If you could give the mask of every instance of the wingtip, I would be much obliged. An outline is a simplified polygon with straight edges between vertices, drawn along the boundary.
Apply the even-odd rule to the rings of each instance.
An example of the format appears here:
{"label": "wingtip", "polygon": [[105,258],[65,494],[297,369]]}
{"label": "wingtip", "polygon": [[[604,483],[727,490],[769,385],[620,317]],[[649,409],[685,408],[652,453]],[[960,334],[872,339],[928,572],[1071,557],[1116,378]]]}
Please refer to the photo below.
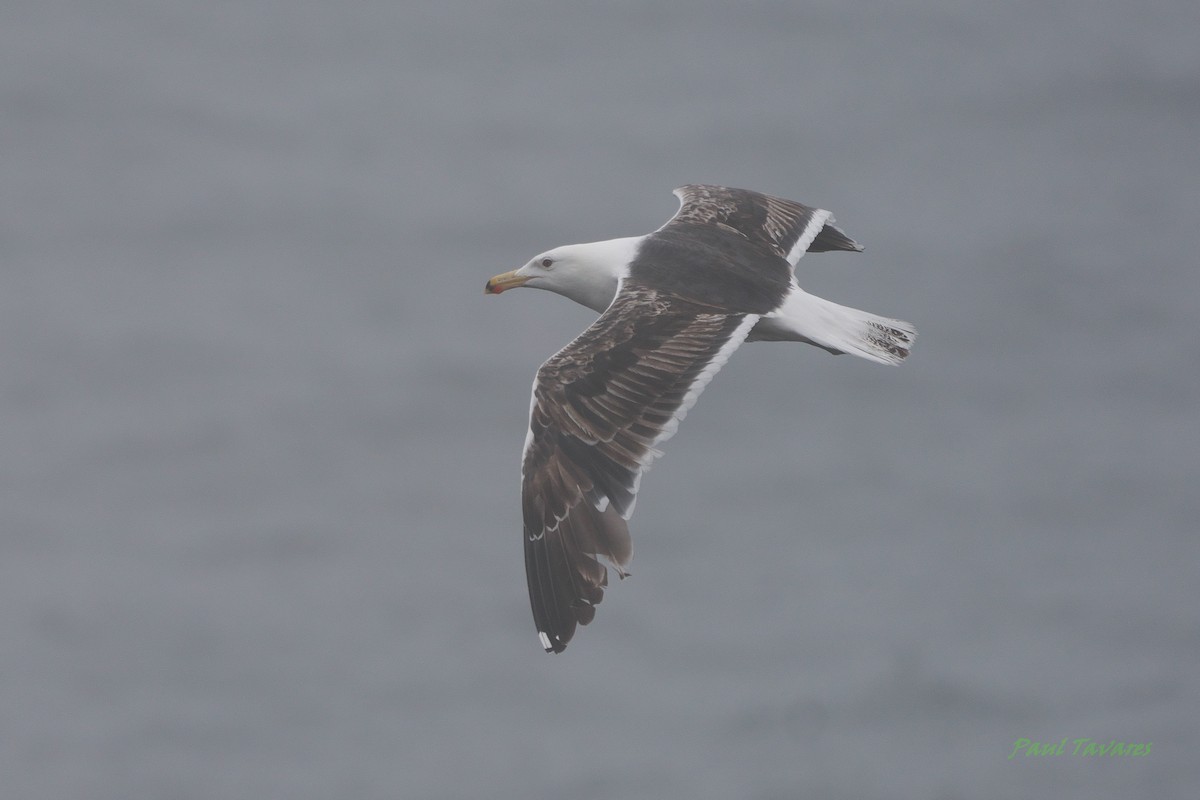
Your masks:
{"label": "wingtip", "polygon": [[566,646],[562,641],[552,641],[548,634],[542,631],[538,631],[539,642],[546,653],[560,653],[564,651]]}
{"label": "wingtip", "polygon": [[852,239],[840,228],[834,224],[834,218],[830,215],[821,229],[817,234],[814,239],[807,247],[808,252],[825,252],[834,251],[863,252],[863,245]]}

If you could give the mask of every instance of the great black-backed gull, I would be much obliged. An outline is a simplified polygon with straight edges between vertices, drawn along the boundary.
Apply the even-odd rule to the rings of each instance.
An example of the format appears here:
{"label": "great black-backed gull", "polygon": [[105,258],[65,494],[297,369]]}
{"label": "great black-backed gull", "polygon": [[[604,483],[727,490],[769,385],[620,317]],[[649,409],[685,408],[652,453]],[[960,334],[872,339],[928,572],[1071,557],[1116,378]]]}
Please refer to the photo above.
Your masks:
{"label": "great black-backed gull", "polygon": [[911,324],[842,306],[802,291],[793,272],[804,252],[863,249],[834,225],[830,212],[760,193],[717,186],[691,185],[674,190],[682,205],[672,219],[649,235],[558,247],[538,255],[521,268],[489,279],[485,289],[490,295],[521,286],[551,290],[602,313],[592,325],[540,367],[533,386],[529,428],[522,456],[522,501],[528,590],[540,643],[547,652],[563,652],[578,626],[590,623],[607,584],[607,568],[596,559],[601,556],[624,578],[633,551],[627,525],[642,476],[711,378],[744,340],[797,341],[887,364],[897,364],[907,356],[916,334]]}

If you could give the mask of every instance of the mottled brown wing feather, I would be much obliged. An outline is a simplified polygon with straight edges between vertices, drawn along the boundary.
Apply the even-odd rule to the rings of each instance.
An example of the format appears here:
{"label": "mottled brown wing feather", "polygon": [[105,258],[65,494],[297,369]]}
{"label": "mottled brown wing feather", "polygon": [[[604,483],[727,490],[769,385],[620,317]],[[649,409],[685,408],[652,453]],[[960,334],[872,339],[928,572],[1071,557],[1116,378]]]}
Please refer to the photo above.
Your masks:
{"label": "mottled brown wing feather", "polygon": [[602,555],[623,577],[633,551],[625,521],[632,511],[641,474],[657,454],[655,446],[670,436],[705,384],[744,337],[757,318],[700,304],[627,280],[611,306],[594,324],[539,368],[534,386],[529,435],[522,465],[522,496],[527,574],[532,611],[544,648],[561,653],[578,625],[590,623],[607,583],[607,569],[595,558]]}
{"label": "mottled brown wing feather", "polygon": [[[766,247],[776,254],[794,264],[804,252],[821,252],[833,250],[861,251],[861,247],[834,225],[829,212],[792,201],[748,190],[708,185],[687,185],[673,191],[682,203],[679,211],[668,223],[712,225],[730,230]],[[804,248],[796,251],[797,242],[803,242]]]}

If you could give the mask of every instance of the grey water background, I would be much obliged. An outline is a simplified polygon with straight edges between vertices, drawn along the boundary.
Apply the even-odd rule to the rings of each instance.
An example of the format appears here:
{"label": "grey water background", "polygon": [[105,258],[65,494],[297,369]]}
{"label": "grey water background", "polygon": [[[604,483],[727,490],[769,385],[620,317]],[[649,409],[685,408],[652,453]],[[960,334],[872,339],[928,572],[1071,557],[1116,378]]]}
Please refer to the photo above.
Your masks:
{"label": "grey water background", "polygon": [[[590,3],[12,1],[0,12],[0,782],[10,798],[904,798],[1193,798],[1200,787],[1198,401],[1200,9],[1194,2]],[[672,187],[706,181],[765,190],[828,208],[867,251],[809,256],[799,264],[802,285],[833,300],[914,321],[922,335],[911,361],[897,370],[786,343],[744,346],[712,384],[646,480],[634,521],[635,563],[562,657],[541,653],[527,608],[517,487],[530,381],[538,364],[590,322],[591,313],[545,292],[483,296],[483,281],[553,245],[648,232],[675,212]],[[1142,758],[1007,757],[1020,737],[1153,743]]]}

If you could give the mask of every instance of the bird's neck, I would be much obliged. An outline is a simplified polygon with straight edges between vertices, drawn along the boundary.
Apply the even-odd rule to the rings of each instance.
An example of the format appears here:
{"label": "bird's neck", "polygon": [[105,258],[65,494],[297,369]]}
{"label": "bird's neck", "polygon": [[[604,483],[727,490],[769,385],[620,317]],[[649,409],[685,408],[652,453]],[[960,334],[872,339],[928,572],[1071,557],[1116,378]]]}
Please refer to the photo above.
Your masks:
{"label": "bird's neck", "polygon": [[614,298],[618,288],[618,282],[627,272],[628,266],[635,257],[643,236],[635,236],[590,243],[586,247],[593,266],[563,294],[572,300],[598,312],[606,310]]}

